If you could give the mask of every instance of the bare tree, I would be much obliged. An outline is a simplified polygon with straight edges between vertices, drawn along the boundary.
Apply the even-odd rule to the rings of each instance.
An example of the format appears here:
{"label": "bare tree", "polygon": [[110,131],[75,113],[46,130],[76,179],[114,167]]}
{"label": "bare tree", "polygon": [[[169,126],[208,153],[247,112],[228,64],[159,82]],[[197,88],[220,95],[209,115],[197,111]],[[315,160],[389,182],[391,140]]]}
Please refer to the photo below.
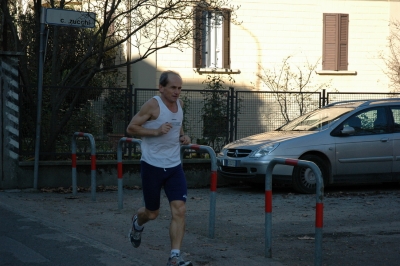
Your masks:
{"label": "bare tree", "polygon": [[[81,108],[81,104],[99,96],[99,92],[87,93],[88,89],[78,91],[75,87],[89,87],[109,85],[115,86],[116,80],[122,77],[115,75],[117,69],[133,64],[145,59],[159,50],[167,48],[181,49],[192,46],[195,23],[193,23],[194,7],[199,6],[216,10],[230,6],[230,0],[210,0],[206,1],[192,0],[91,0],[82,2],[82,10],[96,13],[96,26],[92,29],[87,29],[53,26],[48,25],[46,29],[47,43],[44,70],[44,85],[53,87],[43,92],[44,97],[43,104],[43,115],[49,130],[42,132],[47,135],[43,137],[44,143],[41,150],[46,151],[52,151],[57,138],[63,131],[76,110]],[[39,54],[40,12],[42,5],[52,8],[72,9],[71,1],[38,0],[26,1],[30,4],[26,10],[19,5],[20,1],[13,1],[1,0],[1,16],[8,40],[7,47],[9,51],[23,52],[20,69],[21,82],[23,86],[22,100],[26,109],[31,110],[27,114],[29,121],[36,121],[34,116],[36,105],[35,101],[37,93],[37,67]],[[124,44],[133,48],[131,59],[126,57],[119,61],[114,59],[121,50]],[[239,8],[231,6],[233,11]],[[29,125],[32,133],[35,129]]]}
{"label": "bare tree", "polygon": [[388,77],[391,83],[392,92],[400,92],[400,21],[394,21],[390,23],[391,28],[391,32],[388,38],[388,43],[389,53],[386,55],[381,52],[380,56],[384,61],[387,67],[387,69],[383,71]]}
{"label": "bare tree", "polygon": [[303,67],[295,66],[291,66],[289,59],[293,56],[288,56],[282,60],[282,65],[276,68],[270,69],[265,69],[261,67],[263,73],[256,75],[271,91],[276,92],[275,96],[280,108],[281,113],[287,123],[293,118],[288,112],[288,107],[294,102],[299,108],[299,116],[309,111],[310,105],[310,93],[305,92],[315,92],[325,88],[330,88],[330,81],[325,83],[315,84],[312,80],[319,62],[319,59],[316,63],[312,64],[307,61]]}

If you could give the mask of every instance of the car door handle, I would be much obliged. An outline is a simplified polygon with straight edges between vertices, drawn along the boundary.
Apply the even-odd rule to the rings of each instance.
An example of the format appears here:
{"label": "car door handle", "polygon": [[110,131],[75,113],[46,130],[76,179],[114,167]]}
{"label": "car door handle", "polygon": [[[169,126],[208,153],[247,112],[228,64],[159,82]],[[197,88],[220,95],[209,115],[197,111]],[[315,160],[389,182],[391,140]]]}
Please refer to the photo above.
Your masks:
{"label": "car door handle", "polygon": [[383,138],[379,140],[382,142],[388,142],[389,139],[387,138]]}

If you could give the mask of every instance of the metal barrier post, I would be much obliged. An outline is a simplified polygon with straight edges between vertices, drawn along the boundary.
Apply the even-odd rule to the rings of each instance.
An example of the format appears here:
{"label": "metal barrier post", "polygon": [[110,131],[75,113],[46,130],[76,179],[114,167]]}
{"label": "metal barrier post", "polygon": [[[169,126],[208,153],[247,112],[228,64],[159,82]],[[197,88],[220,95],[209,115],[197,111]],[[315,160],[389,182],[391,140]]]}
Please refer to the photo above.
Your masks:
{"label": "metal barrier post", "polygon": [[184,152],[186,149],[190,149],[195,150],[201,152],[207,152],[210,156],[211,162],[211,166],[210,195],[210,202],[209,225],[209,238],[214,238],[215,230],[215,219],[216,201],[217,179],[217,164],[215,151],[210,147],[208,146],[193,144],[189,144],[191,145],[182,145],[181,148],[181,160],[183,165],[183,158]]}
{"label": "metal barrier post", "polygon": [[272,213],[272,170],[276,164],[280,164],[304,167],[309,167],[313,172],[316,178],[316,207],[315,230],[315,259],[314,264],[319,266],[322,265],[322,239],[323,217],[323,208],[324,186],[321,171],[315,163],[308,161],[293,159],[278,158],[274,158],[269,164],[266,171],[265,186],[265,256],[271,258],[272,256],[271,247]]}
{"label": "metal barrier post", "polygon": [[122,159],[122,144],[123,142],[134,143],[141,145],[141,140],[132,138],[123,137],[118,141],[117,152],[117,159],[118,189],[118,209],[122,209],[123,207],[123,178]]}
{"label": "metal barrier post", "polygon": [[95,141],[92,135],[92,134],[80,132],[76,132],[73,134],[72,141],[72,146],[71,144],[72,150],[72,185],[73,195],[75,196],[77,193],[77,181],[76,160],[76,138],[79,137],[86,137],[89,139],[91,146],[91,196],[93,201],[97,200],[96,199],[96,154]]}

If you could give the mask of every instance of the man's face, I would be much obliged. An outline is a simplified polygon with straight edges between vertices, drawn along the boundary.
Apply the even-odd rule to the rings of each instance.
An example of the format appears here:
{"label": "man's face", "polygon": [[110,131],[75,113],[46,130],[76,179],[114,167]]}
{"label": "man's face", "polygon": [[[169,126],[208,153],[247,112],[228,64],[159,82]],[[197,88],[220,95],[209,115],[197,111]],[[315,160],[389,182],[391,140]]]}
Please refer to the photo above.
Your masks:
{"label": "man's face", "polygon": [[159,90],[163,97],[167,100],[172,102],[176,102],[178,99],[181,92],[182,86],[182,79],[177,75],[173,74],[169,74],[168,79],[169,83],[165,86],[159,85]]}

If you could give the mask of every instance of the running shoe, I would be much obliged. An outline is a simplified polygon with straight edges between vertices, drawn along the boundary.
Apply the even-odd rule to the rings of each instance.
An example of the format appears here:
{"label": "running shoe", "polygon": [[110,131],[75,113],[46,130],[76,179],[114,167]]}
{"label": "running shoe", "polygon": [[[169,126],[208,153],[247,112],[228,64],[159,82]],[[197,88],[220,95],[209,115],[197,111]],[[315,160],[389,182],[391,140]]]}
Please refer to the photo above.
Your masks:
{"label": "running shoe", "polygon": [[137,230],[135,227],[135,223],[138,218],[137,215],[135,215],[132,220],[132,226],[129,232],[129,236],[131,244],[136,248],[137,248],[140,246],[141,242],[141,233],[142,233],[144,228],[140,229],[142,230]]}
{"label": "running shoe", "polygon": [[192,266],[194,265],[190,262],[192,261],[185,261],[179,256],[174,256],[173,258],[169,258],[167,265],[168,266]]}

